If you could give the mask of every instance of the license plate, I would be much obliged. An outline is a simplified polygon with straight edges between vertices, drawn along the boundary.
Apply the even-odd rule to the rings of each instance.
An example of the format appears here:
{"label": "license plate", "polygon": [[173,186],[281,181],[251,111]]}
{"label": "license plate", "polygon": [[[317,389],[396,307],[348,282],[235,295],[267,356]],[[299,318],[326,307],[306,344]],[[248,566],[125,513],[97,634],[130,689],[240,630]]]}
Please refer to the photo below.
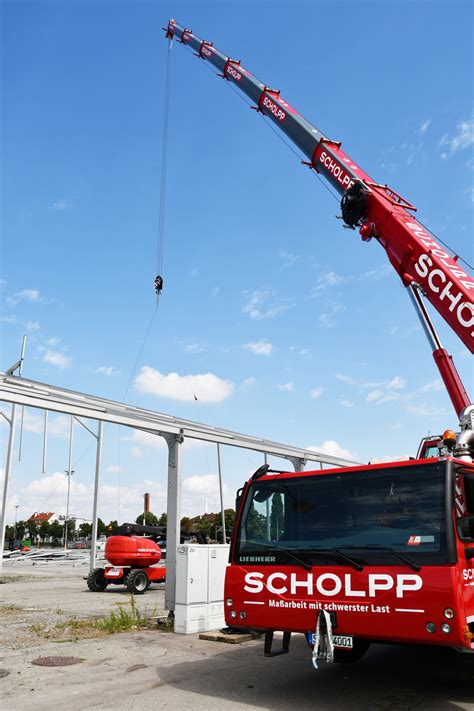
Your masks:
{"label": "license plate", "polygon": [[[333,643],[335,648],[353,649],[353,637],[349,635],[333,635]],[[316,636],[315,633],[307,633],[308,644],[314,645]]]}

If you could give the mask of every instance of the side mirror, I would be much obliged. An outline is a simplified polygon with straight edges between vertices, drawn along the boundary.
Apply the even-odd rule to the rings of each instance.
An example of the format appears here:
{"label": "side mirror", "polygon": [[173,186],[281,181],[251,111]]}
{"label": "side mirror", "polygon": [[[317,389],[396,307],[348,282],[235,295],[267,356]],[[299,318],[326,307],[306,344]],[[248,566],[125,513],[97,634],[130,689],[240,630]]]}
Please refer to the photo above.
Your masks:
{"label": "side mirror", "polygon": [[235,504],[235,515],[237,519],[237,516],[239,511],[243,493],[244,490],[245,489],[241,488],[237,491],[236,495]]}
{"label": "side mirror", "polygon": [[474,515],[467,515],[457,519],[457,530],[459,538],[464,542],[474,542]]}

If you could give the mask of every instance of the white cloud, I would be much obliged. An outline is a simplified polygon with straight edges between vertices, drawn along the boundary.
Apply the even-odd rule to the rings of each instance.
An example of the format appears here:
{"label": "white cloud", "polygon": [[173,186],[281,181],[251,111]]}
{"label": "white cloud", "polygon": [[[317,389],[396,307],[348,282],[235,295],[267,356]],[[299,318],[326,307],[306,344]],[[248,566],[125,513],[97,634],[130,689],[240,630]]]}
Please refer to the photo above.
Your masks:
{"label": "white cloud", "polygon": [[25,301],[32,303],[43,303],[45,300],[41,296],[39,290],[35,289],[24,289],[17,292],[12,296],[7,298],[7,303],[14,305],[20,302]]}
{"label": "white cloud", "polygon": [[70,432],[71,415],[62,414],[52,418],[50,417],[48,420],[48,433],[55,437],[62,438],[69,438]]}
{"label": "white cloud", "polygon": [[35,332],[40,330],[40,323],[37,321],[28,321],[24,324],[26,331],[32,332]]}
{"label": "white cloud", "polygon": [[197,343],[193,343],[184,346],[184,350],[186,353],[193,354],[201,353],[205,350],[203,346]]}
{"label": "white cloud", "polygon": [[106,472],[112,474],[119,473],[123,470],[122,469],[119,465],[108,465],[106,468]]}
{"label": "white cloud", "polygon": [[337,373],[336,375],[336,379],[349,384],[356,385],[357,381],[351,377],[349,376],[344,375],[346,374]]}
{"label": "white cloud", "polygon": [[26,408],[23,414],[23,430],[34,433],[40,433],[43,431],[44,423],[44,416],[31,414]]}
{"label": "white cloud", "polygon": [[320,314],[318,319],[321,325],[326,328],[331,328],[335,326],[335,314],[342,310],[343,308],[340,304],[334,303],[328,304],[328,310],[325,312]]}
{"label": "white cloud", "polygon": [[460,150],[461,150],[471,147],[474,143],[474,118],[472,117],[468,119],[458,121],[456,125],[457,131],[453,136],[444,135],[441,141],[440,145],[448,146],[448,153],[444,152],[441,157],[446,158]]}
{"label": "white cloud", "polygon": [[54,347],[60,343],[62,339],[59,337],[52,337],[46,341],[46,345],[50,347]]}
{"label": "white cloud", "polygon": [[295,388],[294,387],[294,382],[290,381],[284,384],[277,384],[277,388],[282,391],[289,392],[293,392]]}
{"label": "white cloud", "polygon": [[232,395],[235,386],[231,381],[222,379],[212,373],[184,376],[175,373],[163,374],[149,366],[143,366],[139,375],[135,379],[135,388],[140,392],[146,393],[181,401],[192,401],[196,398],[203,402],[222,402]]}
{"label": "white cloud", "polygon": [[94,371],[98,374],[102,374],[108,376],[110,376],[118,374],[120,372],[113,366],[100,366]]}
{"label": "white cloud", "polygon": [[248,389],[254,386],[256,382],[256,380],[254,377],[250,377],[243,380],[241,386],[242,389]]}
{"label": "white cloud", "polygon": [[367,394],[367,398],[366,398],[368,402],[374,402],[381,399],[385,393],[381,390],[373,390]]}
{"label": "white cloud", "polygon": [[339,400],[339,402],[342,406],[347,408],[351,408],[355,405],[354,404],[352,401],[346,399],[343,399]]}
{"label": "white cloud", "polygon": [[324,388],[322,387],[316,387],[312,389],[311,389],[309,394],[311,399],[317,399],[322,395]]}
{"label": "white cloud", "polygon": [[264,341],[259,341],[255,342],[250,342],[243,346],[243,348],[250,351],[256,355],[263,355],[268,356],[272,354],[273,348],[272,344]]}
{"label": "white cloud", "polygon": [[436,379],[434,380],[429,382],[420,388],[420,392],[435,392],[440,391],[444,389],[444,385],[442,381],[440,379]]}
{"label": "white cloud", "polygon": [[313,294],[329,287],[336,286],[346,281],[347,281],[347,277],[343,277],[342,275],[339,275],[333,271],[329,271],[321,274],[318,278],[315,286],[312,291]]}
{"label": "white cloud", "polygon": [[71,363],[71,359],[63,353],[58,351],[55,351],[48,349],[43,356],[42,360],[47,363],[58,367],[61,369],[67,368]]}
{"label": "white cloud", "polygon": [[395,376],[392,380],[387,383],[386,387],[389,389],[401,389],[405,388],[406,384],[406,379],[400,376]]}
{"label": "white cloud", "polygon": [[344,459],[348,459],[354,461],[357,459],[357,456],[349,450],[342,447],[334,440],[326,440],[320,445],[312,445],[306,448],[319,453]]}
{"label": "white cloud", "polygon": [[267,290],[257,290],[251,293],[245,292],[247,300],[242,309],[243,313],[248,314],[251,319],[260,320],[269,318],[273,318],[287,310],[290,305],[277,297],[275,291]]}
{"label": "white cloud", "polygon": [[67,210],[72,208],[72,204],[69,200],[61,199],[54,202],[53,201],[52,208],[55,210]]}
{"label": "white cloud", "polygon": [[287,250],[279,249],[279,256],[282,262],[282,268],[292,268],[299,258],[298,256],[286,251]]}
{"label": "white cloud", "polygon": [[444,414],[444,410],[440,408],[431,405],[425,402],[413,404],[413,403],[407,405],[408,411],[415,415],[418,415],[426,417],[435,417]]}
{"label": "white cloud", "polygon": [[428,119],[424,121],[423,122],[420,127],[420,133],[422,133],[422,134],[426,132],[431,123],[431,121],[432,120]]}

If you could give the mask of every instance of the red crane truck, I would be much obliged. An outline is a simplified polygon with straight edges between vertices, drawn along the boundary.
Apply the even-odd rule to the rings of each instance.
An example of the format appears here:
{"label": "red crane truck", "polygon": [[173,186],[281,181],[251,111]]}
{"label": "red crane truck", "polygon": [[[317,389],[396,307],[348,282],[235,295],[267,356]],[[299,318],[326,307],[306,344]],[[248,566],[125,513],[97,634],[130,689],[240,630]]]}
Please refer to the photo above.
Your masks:
{"label": "red crane truck", "polygon": [[[363,241],[376,240],[385,250],[389,260],[409,292],[433,352],[433,356],[461,424],[457,435],[447,430],[439,440],[428,438],[421,446],[416,460],[316,471],[280,472],[263,465],[237,494],[236,519],[225,582],[226,623],[234,629],[249,628],[265,632],[265,655],[288,653],[291,633],[306,633],[315,668],[319,658],[329,661],[354,661],[362,657],[371,642],[420,643],[450,646],[461,652],[474,652],[474,409],[449,354],[443,348],[426,311],[421,295],[429,300],[472,353],[474,349],[473,280],[412,215],[416,208],[392,189],[373,180],[341,150],[341,143],[327,138],[282,97],[279,90],[270,89],[240,64],[171,19],[165,29],[167,38],[187,45],[255,103],[252,108],[268,117],[307,157],[306,165],[323,175],[340,194],[343,226],[358,230]],[[283,631],[282,649],[272,650],[274,631]]]}

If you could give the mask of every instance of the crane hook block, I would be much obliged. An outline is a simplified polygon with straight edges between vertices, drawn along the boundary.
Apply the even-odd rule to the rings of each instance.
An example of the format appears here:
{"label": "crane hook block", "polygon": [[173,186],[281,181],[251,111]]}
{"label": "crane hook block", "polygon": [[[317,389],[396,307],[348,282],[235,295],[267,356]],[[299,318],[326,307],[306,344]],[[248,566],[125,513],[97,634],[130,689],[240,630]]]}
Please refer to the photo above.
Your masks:
{"label": "crane hook block", "polygon": [[357,225],[366,212],[367,204],[367,190],[365,190],[363,184],[359,182],[355,182],[352,186],[347,189],[343,195],[341,201],[341,209],[344,222],[351,227]]}
{"label": "crane hook block", "polygon": [[160,294],[163,288],[163,278],[159,275],[157,275],[155,279],[154,284],[155,290],[158,296]]}

